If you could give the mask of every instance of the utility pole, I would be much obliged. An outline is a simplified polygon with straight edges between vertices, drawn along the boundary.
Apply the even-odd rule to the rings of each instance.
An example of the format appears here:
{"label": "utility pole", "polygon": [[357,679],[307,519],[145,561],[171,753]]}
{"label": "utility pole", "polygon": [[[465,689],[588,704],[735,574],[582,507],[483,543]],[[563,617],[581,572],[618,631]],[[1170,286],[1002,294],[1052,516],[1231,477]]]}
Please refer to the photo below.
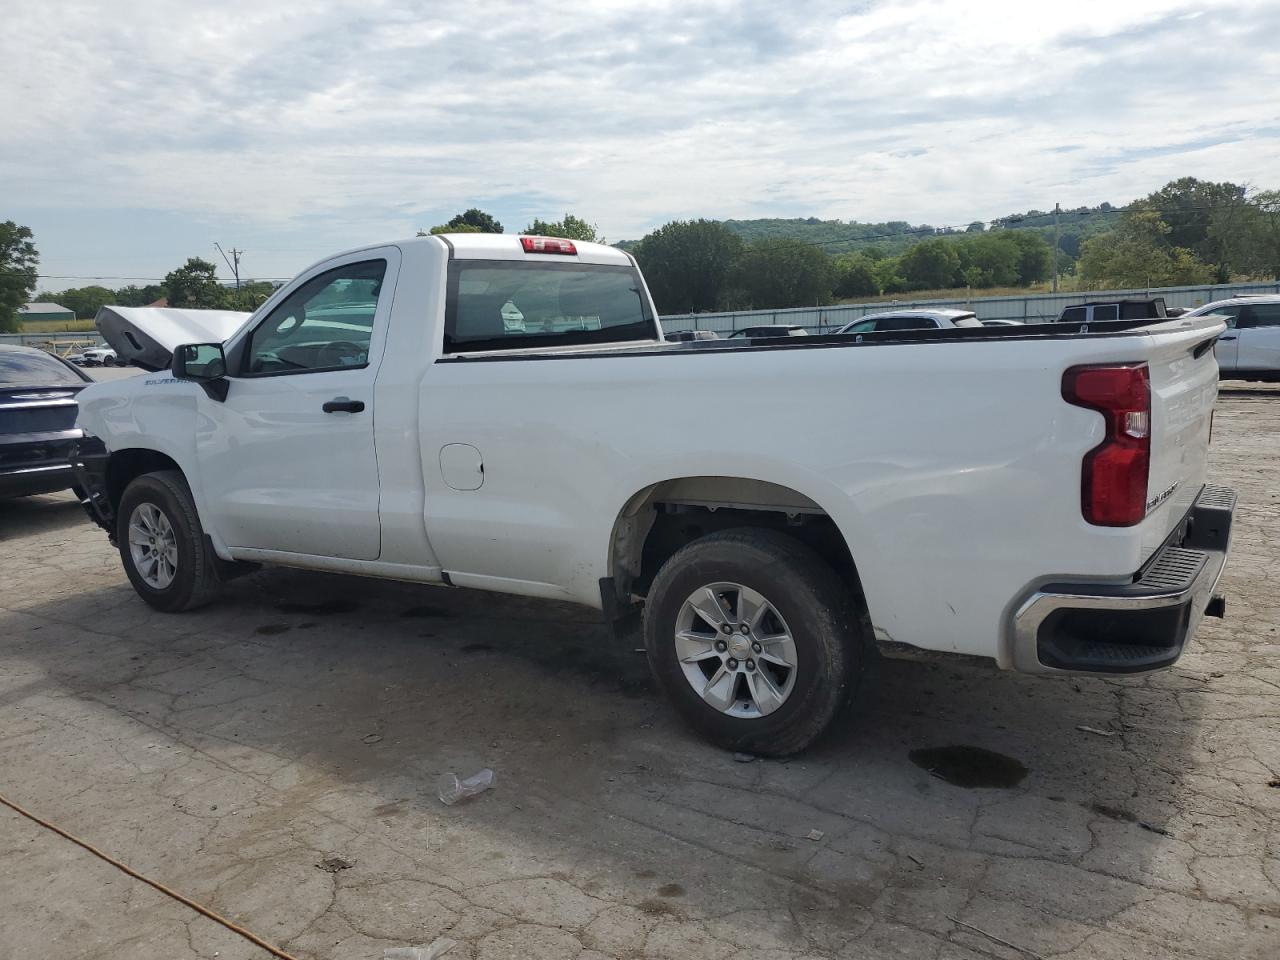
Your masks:
{"label": "utility pole", "polygon": [[240,306],[239,294],[240,290],[240,282],[239,269],[240,257],[244,251],[233,248],[230,252],[231,256],[230,259],[218,242],[215,242],[215,246],[232,272],[235,280],[236,302],[236,307]]}
{"label": "utility pole", "polygon": [[1056,294],[1058,291],[1058,259],[1059,237],[1059,224],[1060,204],[1055,201],[1054,216],[1054,235],[1052,256],[1053,272],[1052,292]]}

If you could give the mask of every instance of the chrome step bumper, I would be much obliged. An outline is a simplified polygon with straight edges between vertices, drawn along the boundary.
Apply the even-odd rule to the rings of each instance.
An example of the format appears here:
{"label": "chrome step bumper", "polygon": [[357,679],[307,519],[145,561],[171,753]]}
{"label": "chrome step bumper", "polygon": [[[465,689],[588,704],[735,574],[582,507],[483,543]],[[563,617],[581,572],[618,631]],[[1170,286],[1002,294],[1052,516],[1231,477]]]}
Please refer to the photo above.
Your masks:
{"label": "chrome step bumper", "polygon": [[1032,673],[1139,673],[1167,667],[1178,659],[1205,612],[1221,617],[1225,605],[1213,594],[1227,558],[1236,497],[1232,489],[1206,485],[1180,527],[1180,534],[1158,551],[1128,584],[1056,583],[1043,585],[1021,605],[1014,617],[1014,669]]}

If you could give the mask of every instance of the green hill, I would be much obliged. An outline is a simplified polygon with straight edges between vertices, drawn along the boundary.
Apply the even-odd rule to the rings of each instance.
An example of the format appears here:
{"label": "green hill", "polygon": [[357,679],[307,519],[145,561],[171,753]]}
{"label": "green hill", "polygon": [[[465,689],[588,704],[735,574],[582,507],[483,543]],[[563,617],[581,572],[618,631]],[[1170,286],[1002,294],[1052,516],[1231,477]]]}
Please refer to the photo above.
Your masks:
{"label": "green hill", "polygon": [[[958,235],[984,230],[988,226],[978,221],[965,227],[912,224],[906,221],[866,222],[797,217],[789,218],[731,219],[720,222],[748,242],[760,239],[788,238],[821,245],[824,250],[833,255],[875,247],[887,256],[899,254],[926,237]],[[1107,202],[1095,207],[1083,207],[1061,211],[1059,218],[1060,248],[1067,257],[1075,258],[1084,239],[1114,226],[1121,212]],[[1053,232],[1053,211],[1031,210],[1002,217],[990,224],[990,229],[1034,230],[1052,244]],[[633,249],[637,241],[623,241],[616,245],[623,249]]]}

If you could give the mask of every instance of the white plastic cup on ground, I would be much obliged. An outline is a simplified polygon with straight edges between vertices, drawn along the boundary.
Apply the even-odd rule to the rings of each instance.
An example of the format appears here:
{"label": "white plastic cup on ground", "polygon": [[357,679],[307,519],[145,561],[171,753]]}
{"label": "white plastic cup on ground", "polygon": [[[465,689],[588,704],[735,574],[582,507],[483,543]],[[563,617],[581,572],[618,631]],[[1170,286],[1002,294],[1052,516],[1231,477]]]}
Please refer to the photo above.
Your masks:
{"label": "white plastic cup on ground", "polygon": [[473,797],[493,787],[495,782],[495,774],[491,769],[485,768],[465,779],[459,779],[456,773],[450,772],[441,775],[438,781],[438,797],[445,805],[453,805],[461,800]]}

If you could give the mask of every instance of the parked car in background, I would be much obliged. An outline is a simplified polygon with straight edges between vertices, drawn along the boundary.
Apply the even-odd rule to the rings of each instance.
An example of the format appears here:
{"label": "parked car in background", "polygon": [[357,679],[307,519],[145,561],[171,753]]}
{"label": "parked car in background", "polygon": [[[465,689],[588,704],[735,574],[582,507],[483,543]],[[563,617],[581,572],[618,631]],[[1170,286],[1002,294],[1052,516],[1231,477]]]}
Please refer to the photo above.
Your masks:
{"label": "parked car in background", "polygon": [[83,432],[76,427],[77,409],[76,395],[91,382],[90,378],[66,361],[35,348],[0,344],[0,498],[23,496],[57,491],[73,486],[71,460]]}
{"label": "parked car in background", "polygon": [[891,331],[927,330],[960,327],[983,327],[973,311],[940,308],[936,309],[904,309],[867,315],[840,328],[836,332],[840,334]]}
{"label": "parked car in background", "polygon": [[742,338],[753,339],[807,336],[808,332],[804,327],[797,325],[760,325],[741,329],[729,334],[729,338]]}
{"label": "parked car in background", "polygon": [[[99,327],[126,357],[135,341],[165,373],[92,384],[81,397],[77,482],[88,510],[114,541],[134,590],[155,609],[177,613],[211,601],[223,579],[259,562],[572,601],[626,625],[643,609],[646,650],[656,677],[688,721],[720,745],[753,753],[792,754],[818,737],[857,689],[868,648],[986,656],[1001,667],[1035,673],[1125,674],[1165,668],[1177,660],[1209,603],[1228,548],[1234,495],[1205,485],[1217,370],[1210,347],[1226,327],[1219,317],[1113,324],[1099,330],[1049,326],[981,330],[972,343],[937,329],[819,338],[724,339],[710,351],[698,343],[667,343],[635,259],[614,247],[563,239],[474,233],[422,237],[348,251],[314,264],[226,335],[210,337],[207,311],[141,310]],[[500,310],[510,300],[523,313],[526,331],[510,330]]]}
{"label": "parked car in background", "polygon": [[115,366],[118,362],[118,356],[115,350],[108,347],[95,347],[86,349],[67,358],[70,362],[79,366]]}
{"label": "parked car in background", "polygon": [[719,339],[719,335],[715,331],[701,330],[686,330],[669,332],[664,334],[664,339],[669,342],[683,342],[713,340]]}
{"label": "parked car in background", "polygon": [[1226,318],[1229,329],[1218,338],[1216,349],[1220,378],[1280,383],[1280,295],[1260,295],[1215,301],[1190,311],[1189,317],[1219,315]]}
{"label": "parked car in background", "polygon": [[1101,301],[1093,301],[1067,307],[1062,311],[1058,322],[1084,323],[1103,322],[1121,320],[1142,320],[1167,318],[1168,314],[1164,299],[1160,297],[1152,298],[1135,298]]}

